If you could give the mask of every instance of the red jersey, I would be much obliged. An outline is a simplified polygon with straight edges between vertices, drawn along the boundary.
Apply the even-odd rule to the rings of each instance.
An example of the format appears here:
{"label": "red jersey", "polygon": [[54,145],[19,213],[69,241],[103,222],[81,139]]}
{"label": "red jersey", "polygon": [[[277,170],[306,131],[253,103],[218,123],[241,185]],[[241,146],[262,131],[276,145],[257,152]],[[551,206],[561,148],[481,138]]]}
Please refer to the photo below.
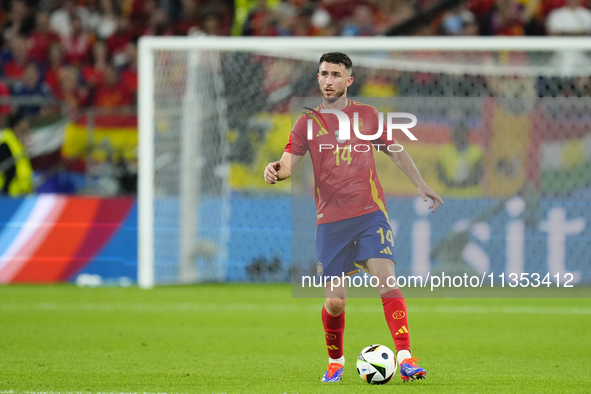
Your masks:
{"label": "red jersey", "polygon": [[120,85],[113,87],[109,87],[103,84],[101,84],[97,89],[95,94],[94,101],[94,106],[105,107],[109,107],[128,106],[133,104],[133,99],[131,95]]}
{"label": "red jersey", "polygon": [[99,85],[103,80],[103,71],[96,68],[93,64],[89,64],[82,67],[81,72],[83,78],[86,83],[93,86]]}
{"label": "red jersey", "polygon": [[[384,201],[383,190],[379,182],[373,155],[373,144],[382,144],[378,147],[383,151],[395,141],[387,141],[385,125],[382,129],[382,136],[372,141],[363,140],[357,137],[352,126],[350,139],[342,142],[337,139],[336,131],[339,129],[337,117],[333,114],[322,114],[328,126],[327,130],[320,126],[310,115],[305,115],[299,118],[292,129],[285,152],[302,157],[309,150],[313,165],[316,191],[315,196],[317,211],[317,224],[335,222],[381,210],[388,217]],[[353,122],[355,112],[358,113],[359,132],[364,135],[375,135],[378,129],[378,112],[374,107],[350,100],[348,100],[347,107],[342,110]],[[308,119],[312,119],[312,140],[307,138],[307,129]],[[322,106],[314,109],[320,111]]]}
{"label": "red jersey", "polygon": [[45,72],[45,76],[44,80],[45,82],[50,88],[52,92],[57,92],[61,89],[60,85],[59,76],[60,71],[62,68],[60,67],[56,69],[52,68],[48,68]]}
{"label": "red jersey", "polygon": [[62,42],[62,46],[64,50],[64,55],[67,62],[74,65],[77,65],[81,63],[87,58],[90,51],[91,45],[90,40],[90,36],[86,34],[82,34],[78,36],[70,35],[64,38]]}
{"label": "red jersey", "polygon": [[130,93],[135,96],[137,94],[138,86],[138,72],[137,68],[127,67],[122,71],[121,76],[121,83],[124,88]]}
{"label": "red jersey", "polygon": [[26,63],[25,63],[21,65],[17,64],[14,60],[9,60],[4,66],[4,74],[7,78],[11,79],[18,80],[22,79],[24,74],[24,70],[26,66]]}
{"label": "red jersey", "polygon": [[49,49],[52,44],[59,42],[59,35],[53,32],[43,33],[35,32],[30,35],[29,40],[29,51],[28,55],[30,59],[35,61],[39,63],[46,63],[49,58]]}

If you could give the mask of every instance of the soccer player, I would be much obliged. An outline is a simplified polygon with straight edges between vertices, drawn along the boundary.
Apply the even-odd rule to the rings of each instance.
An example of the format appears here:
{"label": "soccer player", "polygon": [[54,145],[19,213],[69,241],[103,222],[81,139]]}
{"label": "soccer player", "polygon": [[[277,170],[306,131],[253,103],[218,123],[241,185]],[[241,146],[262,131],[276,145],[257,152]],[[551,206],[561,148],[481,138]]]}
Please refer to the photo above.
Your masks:
{"label": "soccer player", "polygon": [[[317,222],[316,246],[319,276],[338,276],[359,273],[361,267],[379,280],[378,292],[381,296],[386,319],[396,347],[402,381],[421,379],[426,376],[426,371],[416,365],[416,358],[411,357],[409,329],[405,299],[395,282],[390,279],[395,277],[394,242],[381,186],[376,171],[372,149],[383,150],[417,187],[419,196],[426,202],[428,197],[433,201],[429,208],[434,212],[443,202],[439,195],[427,186],[409,155],[400,145],[387,149],[394,141],[387,141],[385,126],[382,136],[372,141],[363,140],[351,131],[350,139],[345,141],[334,132],[340,128],[335,114],[323,114],[326,125],[312,121],[313,128],[312,139],[307,138],[307,119],[318,118],[319,113],[309,113],[298,119],[293,128],[281,160],[269,163],[264,172],[265,182],[272,184],[288,178],[308,150],[312,159],[316,190]],[[378,130],[378,113],[374,107],[355,102],[347,98],[347,89],[353,82],[351,61],[346,54],[334,52],[322,55],[319,64],[318,82],[323,97],[322,104],[311,112],[317,112],[323,109],[341,110],[351,119],[358,113],[358,131],[365,135],[375,135]],[[321,382],[335,382],[341,379],[345,362],[343,350],[343,338],[345,322],[346,286],[342,285],[332,291],[328,283],[325,289],[326,297],[322,310],[322,318],[329,357],[329,366]]]}

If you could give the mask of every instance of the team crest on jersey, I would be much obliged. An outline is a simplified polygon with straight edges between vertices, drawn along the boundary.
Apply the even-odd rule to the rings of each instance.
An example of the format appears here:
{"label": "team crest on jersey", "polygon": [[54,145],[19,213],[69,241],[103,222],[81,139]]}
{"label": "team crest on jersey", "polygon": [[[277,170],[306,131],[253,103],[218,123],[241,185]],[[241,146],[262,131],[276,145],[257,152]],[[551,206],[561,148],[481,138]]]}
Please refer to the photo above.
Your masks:
{"label": "team crest on jersey", "polygon": [[[364,128],[363,118],[358,118],[358,130],[359,132],[363,132]],[[351,126],[354,131],[354,118],[351,118]]]}
{"label": "team crest on jersey", "polygon": [[317,276],[322,276],[323,274],[323,263],[321,262],[317,262]]}

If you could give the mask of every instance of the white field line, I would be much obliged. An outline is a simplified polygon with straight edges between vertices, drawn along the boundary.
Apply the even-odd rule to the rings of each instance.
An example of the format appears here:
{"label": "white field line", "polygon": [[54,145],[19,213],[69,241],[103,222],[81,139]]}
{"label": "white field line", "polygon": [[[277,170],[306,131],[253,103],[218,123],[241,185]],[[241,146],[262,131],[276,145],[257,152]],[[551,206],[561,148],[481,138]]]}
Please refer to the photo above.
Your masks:
{"label": "white field line", "polygon": [[[119,311],[126,312],[173,312],[177,311],[210,312],[247,312],[251,311],[270,312],[319,312],[321,303],[319,299],[319,305],[299,305],[286,303],[282,304],[278,303],[270,304],[244,303],[217,304],[213,303],[161,303],[157,304],[141,303],[59,303],[43,302],[39,303],[7,302],[0,303],[0,311],[18,311],[22,312],[35,311],[96,311],[115,312]],[[550,314],[567,315],[591,315],[591,307],[530,306],[526,305],[502,306],[469,305],[427,306],[418,306],[408,305],[409,313],[474,314]],[[375,306],[361,306],[351,305],[347,306],[347,310],[356,313],[375,313],[383,310],[377,302]]]}

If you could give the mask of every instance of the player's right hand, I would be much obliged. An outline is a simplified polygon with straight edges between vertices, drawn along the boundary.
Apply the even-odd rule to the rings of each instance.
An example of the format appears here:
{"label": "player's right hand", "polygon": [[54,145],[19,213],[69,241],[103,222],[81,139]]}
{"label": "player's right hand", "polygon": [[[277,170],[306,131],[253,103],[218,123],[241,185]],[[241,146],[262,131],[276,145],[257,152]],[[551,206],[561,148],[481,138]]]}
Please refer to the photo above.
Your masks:
{"label": "player's right hand", "polygon": [[277,173],[281,168],[281,163],[278,161],[274,162],[269,163],[265,169],[264,173],[264,177],[265,181],[269,184],[273,184],[277,183]]}

